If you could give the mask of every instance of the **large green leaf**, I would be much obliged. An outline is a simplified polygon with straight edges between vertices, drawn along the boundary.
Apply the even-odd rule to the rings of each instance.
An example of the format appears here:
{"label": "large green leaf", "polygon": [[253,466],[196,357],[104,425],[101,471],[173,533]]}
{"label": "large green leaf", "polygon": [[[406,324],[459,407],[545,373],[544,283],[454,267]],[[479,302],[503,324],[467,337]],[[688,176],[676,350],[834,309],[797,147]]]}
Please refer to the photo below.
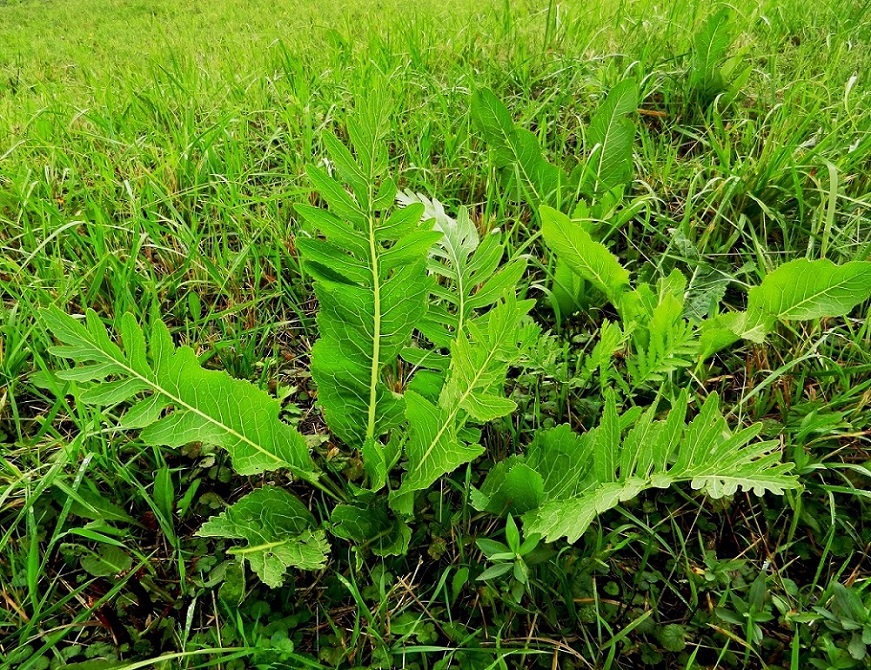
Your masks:
{"label": "large green leaf", "polygon": [[147,344],[145,335],[131,314],[122,315],[119,326],[121,346],[114,344],[96,313],[88,309],[84,325],[56,308],[50,308],[41,313],[46,326],[62,344],[49,349],[54,354],[74,361],[79,366],[56,373],[60,378],[77,382],[85,389],[80,398],[82,402],[105,406],[133,403],[122,416],[120,426],[127,429],[142,429],[140,437],[146,444],[176,447],[195,441],[208,443],[225,449],[231,456],[234,469],[244,476],[280,469],[288,469],[307,479],[315,479],[314,468],[304,438],[294,429],[279,419],[280,402],[248,382],[231,378],[226,372],[202,369],[191,347],[174,347],[168,328],[159,320],[153,324]]}
{"label": "large green leaf", "polygon": [[447,379],[436,404],[412,391],[406,392],[406,414],[411,430],[405,449],[407,460],[407,472],[395,497],[426,488],[441,476],[484,453],[481,445],[465,443],[460,433],[468,420],[483,422],[507,415],[515,409],[515,403],[505,397],[503,388],[509,366],[517,360],[534,328],[525,321],[534,300],[517,301],[511,294],[487,313],[467,322],[467,332],[460,332],[451,347],[451,362]]}
{"label": "large green leaf", "polygon": [[431,282],[425,271],[429,247],[444,234],[421,222],[424,206],[418,203],[388,213],[398,193],[393,182],[381,176],[387,165],[386,149],[380,137],[377,118],[361,118],[350,125],[357,158],[328,132],[325,142],[339,173],[350,187],[350,191],[320,168],[310,167],[308,173],[321,196],[327,201],[329,212],[306,205],[297,205],[298,213],[323,234],[323,238],[300,238],[297,242],[306,269],[314,277],[319,306],[317,321],[320,337],[312,351],[311,372],[318,385],[318,399],[330,429],[349,446],[379,452],[378,438],[403,422],[403,399],[388,385],[384,372],[395,364],[401,351],[410,344],[412,333],[427,310]]}
{"label": "large green leaf", "polygon": [[855,261],[837,265],[826,259],[815,260],[797,259],[782,265],[766,276],[759,286],[750,289],[748,296],[748,313],[760,312],[780,320],[806,320],[842,316],[849,313],[854,307],[871,297],[871,262]]}
{"label": "large green leaf", "polygon": [[229,553],[245,558],[264,583],[271,587],[281,586],[288,567],[294,567],[305,570],[319,570],[324,566],[329,548],[324,532],[315,528],[315,520],[299,499],[283,489],[267,486],[256,490],[241,499],[218,516],[212,518],[201,527],[197,535],[205,537],[216,537],[246,540],[246,546],[230,549]]}
{"label": "large green leaf", "polygon": [[575,542],[598,515],[652,488],[664,488],[683,482],[715,498],[731,495],[742,489],[760,495],[766,492],[778,493],[799,487],[796,477],[789,474],[793,464],[780,462],[776,441],[756,441],[761,424],[731,432],[720,410],[716,394],[709,396],[696,417],[689,424],[685,422],[688,403],[685,391],[674,403],[669,413],[661,421],[655,418],[655,406],[640,416],[636,409],[619,416],[613,396],[608,397],[599,427],[581,437],[570,438],[563,426],[546,432],[544,437],[537,438],[524,463],[542,477],[545,501],[539,508],[526,514],[527,532],[541,534],[548,542],[564,537]]}
{"label": "large green leaf", "polygon": [[603,292],[613,304],[619,304],[622,293],[626,290],[629,284],[629,273],[603,244],[593,240],[589,233],[580,225],[558,210],[544,205],[539,210],[542,222],[542,234],[548,247],[557,254],[558,259],[567,265],[571,270]]}
{"label": "large green leaf", "polygon": [[871,298],[871,261],[854,261],[838,265],[826,259],[815,260],[797,259],[784,264],[765,276],[760,285],[749,289],[747,310],[742,312],[729,312],[706,319],[699,324],[700,339],[699,356],[702,360],[742,338],[761,344],[778,320],[806,320],[847,315],[854,307]]}
{"label": "large green leaf", "polygon": [[508,190],[515,191],[534,208],[545,202],[555,204],[560,200],[562,189],[568,185],[569,179],[565,172],[545,159],[537,138],[530,131],[515,125],[509,112],[502,102],[488,89],[479,89],[473,93],[471,101],[471,118],[493,151],[494,161],[504,179],[508,182]]}
{"label": "large green leaf", "polygon": [[633,79],[626,79],[615,85],[593,116],[586,133],[585,142],[588,154],[582,190],[590,196],[598,196],[630,181],[633,170],[632,150],[635,136],[635,125],[631,117],[635,114],[638,106],[638,85]]}
{"label": "large green leaf", "polygon": [[472,502],[476,509],[497,514],[510,513],[516,515],[521,515],[536,509],[547,500],[573,497],[591,465],[588,434],[581,435],[574,433],[569,425],[561,425],[552,429],[539,431],[523,456],[515,456],[497,463],[489,472],[480,490],[473,490]]}
{"label": "large green leaf", "polygon": [[724,81],[720,67],[733,39],[733,13],[730,8],[724,7],[715,13],[709,16],[699,31],[694,34],[692,48],[688,84],[694,95],[704,102],[709,101],[724,89]]}
{"label": "large green leaf", "polygon": [[483,448],[479,444],[467,445],[458,436],[457,408],[453,411],[444,409],[412,391],[407,391],[406,396],[406,416],[411,427],[411,434],[405,450],[408,461],[407,467],[408,471],[398,492],[394,494],[394,498],[415,491],[427,488],[441,476],[451,472],[462,464],[472,461],[483,453]]}

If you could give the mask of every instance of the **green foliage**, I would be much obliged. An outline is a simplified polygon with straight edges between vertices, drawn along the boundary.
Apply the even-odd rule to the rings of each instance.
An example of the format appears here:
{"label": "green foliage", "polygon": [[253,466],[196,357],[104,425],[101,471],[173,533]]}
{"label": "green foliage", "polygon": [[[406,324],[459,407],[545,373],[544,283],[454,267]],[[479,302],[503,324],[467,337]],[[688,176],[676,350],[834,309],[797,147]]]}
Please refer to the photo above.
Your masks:
{"label": "green foliage", "polygon": [[404,521],[393,518],[383,500],[373,503],[346,504],[335,506],[330,517],[330,531],[337,537],[353,542],[356,547],[361,550],[370,549],[375,555],[382,556],[403,555],[407,552],[412,530]]}
{"label": "green foliage", "polygon": [[132,567],[132,558],[123,548],[102,543],[96,551],[79,544],[63,544],[60,548],[62,554],[69,557],[78,556],[82,569],[90,575],[97,577],[111,577],[124,573]]}
{"label": "green foliage", "polygon": [[721,92],[724,86],[723,76],[719,68],[732,42],[732,11],[726,6],[708,17],[701,28],[693,37],[688,83],[692,90],[699,96],[709,100]]}
{"label": "green foliage", "polygon": [[625,330],[629,333],[631,344],[631,355],[627,357],[627,370],[634,388],[653,382],[662,382],[670,375],[680,369],[690,367],[696,360],[699,347],[699,336],[693,323],[687,319],[685,306],[686,280],[682,273],[676,270],[659,280],[655,289],[644,282],[623,296],[620,305]]}
{"label": "green foliage", "polygon": [[[515,298],[516,285],[526,267],[524,258],[501,264],[506,249],[496,233],[481,241],[465,210],[452,220],[437,201],[403,193],[402,208],[393,208],[398,191],[390,179],[382,178],[387,161],[381,135],[383,119],[374,107],[349,120],[349,133],[357,158],[332,135],[325,135],[325,145],[347,188],[317,167],[308,171],[330,211],[299,204],[299,213],[324,236],[297,239],[304,267],[315,280],[320,337],[312,350],[311,369],[329,428],[347,445],[360,449],[372,493],[386,486],[390,470],[404,455],[405,473],[400,486],[389,494],[391,508],[405,517],[411,514],[414,494],[484,452],[472,427],[510,414],[517,406],[503,391],[508,370],[538,331],[527,315],[535,301]],[[60,373],[61,377],[90,385],[81,397],[87,403],[116,406],[148,393],[121,417],[121,426],[140,429],[146,443],[179,446],[196,440],[225,447],[240,475],[287,468],[335,497],[359,498],[332,510],[330,527],[334,535],[384,556],[402,554],[409,548],[410,528],[388,510],[387,503],[355,489],[335,495],[336,484],[319,483],[302,436],[278,419],[279,403],[252,385],[219,372],[202,370],[189,347],[174,349],[167,327],[157,321],[147,348],[145,336],[130,314],[121,318],[120,332],[124,351],[109,340],[95,313],[89,312],[87,329],[55,309],[45,314],[46,324],[64,345],[51,351],[85,365]],[[323,564],[326,547],[323,534],[296,498],[278,488],[265,487],[244,498],[201,528],[200,535],[247,540],[250,546],[232,551],[246,557],[267,585],[281,584],[286,567],[316,569]],[[396,376],[400,353],[423,365],[404,394]],[[411,347],[415,328],[430,338],[435,350]],[[161,478],[162,499],[170,484]],[[431,300],[435,308],[425,319]]]}
{"label": "green foliage", "polygon": [[726,102],[731,102],[748,79],[752,69],[749,65],[741,69],[742,59],[739,55],[729,59],[725,58],[735,38],[735,21],[734,10],[728,7],[723,7],[707,18],[700,29],[693,35],[687,83],[690,93],[690,100],[704,107],[709,106],[718,95],[725,94]]}
{"label": "green foliage", "polygon": [[357,158],[329,132],[323,138],[338,175],[349,185],[349,191],[320,168],[309,166],[308,175],[329,207],[329,213],[309,205],[297,205],[298,212],[324,235],[324,239],[302,237],[296,242],[303,259],[303,266],[313,276],[319,304],[318,325],[320,336],[312,351],[311,371],[319,389],[319,400],[331,430],[349,446],[380,450],[374,442],[402,422],[403,402],[385,380],[385,371],[396,363],[399,353],[410,344],[412,331],[426,313],[429,284],[425,266],[428,249],[443,235],[420,223],[423,207],[419,204],[384,214],[395,202],[397,190],[392,180],[385,179],[375,188],[387,167],[387,154],[383,139],[384,121],[378,108],[348,120],[348,130]]}
{"label": "green foliage", "polygon": [[[616,219],[617,215],[612,200],[622,200],[624,187],[632,178],[632,152],[636,128],[631,117],[638,105],[638,87],[634,80],[628,79],[616,84],[592,117],[585,138],[585,161],[579,161],[571,176],[545,159],[534,136],[526,129],[515,125],[508,110],[490,90],[482,89],[472,94],[471,115],[484,140],[492,147],[494,162],[506,181],[509,192],[516,193],[540,214],[544,234],[553,237],[558,234],[563,244],[575,244],[583,233],[574,231],[568,238],[563,231],[555,231],[555,213],[583,197],[577,205],[598,220]],[[558,253],[553,273],[551,292],[552,304],[563,317],[584,307],[585,284],[579,273],[571,271],[571,258]]]}
{"label": "green foliage", "polygon": [[252,475],[285,468],[307,480],[317,479],[304,437],[279,419],[279,402],[249,383],[231,378],[227,372],[202,369],[191,347],[174,347],[170,333],[162,322],[155,321],[148,339],[131,314],[124,314],[119,321],[120,347],[108,337],[105,327],[95,312],[88,309],[84,325],[54,307],[41,313],[46,326],[62,344],[49,349],[53,354],[77,363],[78,367],[54,373],[61,379],[73,382],[83,390],[78,396],[81,402],[104,407],[113,407],[133,402],[120,418],[119,427],[129,430],[140,429],[139,438],[148,445],[176,447],[197,441],[221,447],[231,455],[234,469],[241,475]]}
{"label": "green foliage", "polygon": [[707,357],[742,338],[761,343],[779,320],[806,320],[842,316],[871,296],[871,261],[852,261],[839,266],[826,259],[814,260],[796,259],[781,266],[765,276],[761,284],[748,290],[747,310],[743,312],[730,312],[709,318],[700,324],[701,357]]}
{"label": "green foliage", "polygon": [[[836,263],[868,259],[869,123],[865,3],[731,3],[726,50],[707,47],[719,38],[693,35],[720,6],[697,13],[666,3],[549,3],[546,15],[536,3],[419,3],[410,22],[404,3],[354,0],[353,5],[277,0],[258,13],[246,3],[122,3],[110,13],[100,1],[0,2],[0,384],[0,655],[11,670],[70,667],[377,668],[688,667],[865,668],[864,612],[836,596],[838,580],[869,609],[865,548],[871,541],[867,487],[869,332],[866,302],[843,319],[784,324],[725,313],[723,356],[704,366],[696,332],[729,308],[750,311],[746,291],[785,261],[818,252]],[[559,305],[557,334],[538,339],[504,383],[515,413],[486,426],[469,418],[457,441],[485,449],[483,456],[414,497],[414,516],[395,513],[387,498],[400,485],[410,428],[402,397],[409,389],[438,407],[456,333],[500,301],[459,311],[462,296],[481,296],[490,276],[481,269],[458,292],[445,237],[426,252],[427,308],[400,352],[379,374],[395,426],[372,441],[348,443],[324,423],[309,365],[318,302],[297,241],[331,235],[295,214],[291,202],[328,207],[304,173],[311,161],[359,205],[355,190],[330,155],[326,129],[349,142],[345,111],[373,98],[392,99],[395,111],[384,124],[391,167],[373,184],[376,197],[390,173],[402,188],[437,195],[459,226],[479,236],[477,250],[454,245],[469,266],[529,257],[533,287],[505,282],[511,293]],[[618,408],[659,403],[657,419],[682,387],[697,400],[718,389],[730,427],[762,421],[761,440],[780,439],[806,490],[799,494],[706,501],[688,490],[658,489],[604,514],[575,546],[543,543],[524,557],[526,585],[516,582],[513,565],[499,578],[474,581],[492,563],[475,540],[489,538],[517,552],[501,514],[518,520],[552,498],[573,497],[589,468],[584,431],[596,425],[607,390],[618,391]],[[153,392],[147,390],[113,407],[81,400],[104,381],[66,382],[33,370],[79,365],[44,357],[52,339],[38,313],[46,304],[77,312],[94,309],[123,353],[120,318],[129,311],[149,344],[157,315],[207,370],[199,386],[233,402],[248,395],[214,370],[264,389],[240,407],[246,417],[266,408],[303,432],[319,471],[311,487],[280,469],[235,476],[230,454],[206,440],[171,449],[149,444],[117,421]],[[197,524],[263,484],[296,492],[334,546],[322,573],[283,572],[288,588],[266,588],[241,556],[224,555],[247,540],[193,536]],[[593,125],[621,71],[643,82],[627,181],[610,191],[595,188]],[[537,211],[543,203],[565,213],[632,273],[617,305],[543,245]],[[469,91],[493,85],[524,129],[512,133],[539,200],[510,150],[503,168],[468,113]],[[556,325],[541,304],[530,314],[546,328]],[[740,334],[763,339],[767,346],[741,349]],[[395,212],[385,203],[378,224]]]}
{"label": "green foliage", "polygon": [[525,319],[534,302],[530,300],[519,301],[509,294],[490,311],[467,322],[468,333],[461,332],[451,345],[451,360],[447,378],[436,403],[413,391],[406,392],[406,413],[411,432],[405,448],[407,460],[405,476],[393,499],[398,501],[405,494],[429,487],[437,478],[484,453],[481,445],[465,442],[463,429],[469,421],[482,423],[507,415],[517,407],[513,401],[505,397],[503,388],[509,366],[518,360],[523,349],[536,333],[536,328]]}
{"label": "green foliage", "polygon": [[629,273],[621,265],[618,259],[602,244],[593,240],[590,234],[578,223],[571,220],[567,215],[547,206],[542,206],[539,211],[542,223],[542,234],[547,244],[570,270],[597,288],[613,303],[618,303],[623,292],[629,284]]}
{"label": "green foliage", "polygon": [[[526,495],[526,490],[534,486],[546,491],[538,508],[527,512],[524,517],[527,532],[541,535],[548,542],[564,537],[574,543],[598,515],[650,489],[663,489],[683,481],[713,498],[729,497],[741,489],[761,495],[765,492],[782,494],[784,490],[799,488],[796,477],[789,474],[793,464],[780,462],[775,441],[754,441],[761,429],[760,423],[733,433],[728,429],[716,394],[709,396],[694,419],[686,424],[687,396],[684,391],[675,401],[671,409],[663,419],[655,419],[656,405],[641,414],[637,407],[622,415],[618,414],[613,394],[608,396],[600,423],[596,428],[572,440],[571,447],[557,434],[538,439],[524,460],[528,468],[523,474],[541,484],[522,483],[516,492],[507,490],[508,480],[503,477],[499,487],[500,495],[509,500]],[[484,484],[490,490],[496,487]]]}
{"label": "green foliage", "polygon": [[586,134],[585,140],[587,159],[580,191],[587,197],[594,200],[615,189],[622,188],[633,179],[633,164],[632,157],[636,128],[632,117],[636,112],[639,102],[638,84],[632,79],[626,79],[614,86],[591,119]]}
{"label": "green foliage", "polygon": [[548,161],[544,157],[537,138],[528,130],[515,124],[508,110],[492,91],[482,88],[472,94],[470,112],[473,121],[486,142],[491,146],[495,165],[506,183],[506,187],[512,195],[535,206],[542,203],[557,203],[561,200],[564,188],[572,189],[569,175]]}
{"label": "green foliage", "polygon": [[536,433],[524,456],[515,456],[495,464],[488,474],[480,489],[473,489],[471,501],[476,509],[496,514],[509,513],[519,515],[535,510],[546,500],[570,498],[574,496],[590,464],[585,439],[566,425],[561,425],[548,430],[543,430]]}
{"label": "green foliage", "polygon": [[858,590],[836,582],[832,587],[832,593],[831,600],[824,606],[817,606],[813,608],[829,632],[840,638],[850,657],[857,662],[866,662],[869,655],[867,649],[871,642],[871,608]]}
{"label": "green foliage", "polygon": [[681,652],[686,648],[687,644],[686,640],[687,632],[685,627],[678,624],[668,624],[657,631],[657,638],[664,649],[670,652],[675,653]]}
{"label": "green foliage", "polygon": [[[418,323],[417,328],[437,347],[447,349],[455,337],[464,330],[469,319],[479,310],[491,307],[507,292],[513,292],[520,281],[526,268],[526,259],[521,257],[504,262],[505,246],[498,231],[493,231],[481,239],[465,208],[460,208],[456,219],[449,216],[440,202],[409,192],[399,194],[399,202],[404,206],[419,204],[424,206],[423,220],[432,220],[434,229],[443,234],[430,249],[427,267],[431,275],[439,280],[430,288],[433,299],[426,314]],[[448,361],[436,357],[437,353],[427,351],[421,359],[419,352],[405,350],[404,356],[408,361],[430,367],[445,368]]]}
{"label": "green foliage", "polygon": [[748,290],[747,311],[722,313],[694,324],[687,312],[686,299],[687,293],[686,278],[677,270],[659,281],[656,292],[645,282],[631,290],[629,273],[606,247],[593,239],[582,224],[547,206],[542,206],[540,212],[544,241],[573,273],[596,288],[620,311],[624,332],[632,337],[633,353],[628,362],[628,371],[636,387],[651,381],[662,381],[665,375],[704,359],[743,338],[761,344],[779,320],[807,320],[844,315],[871,296],[871,261],[853,261],[838,266],[827,259],[814,260],[799,259],[786,263],[765,276],[761,284]]}
{"label": "green foliage", "polygon": [[530,571],[529,561],[539,545],[540,539],[537,535],[531,535],[521,541],[520,532],[513,517],[509,514],[506,521],[505,535],[506,543],[499,542],[491,539],[478,539],[475,543],[493,565],[482,572],[477,578],[480,581],[494,580],[507,575],[511,576],[509,591],[515,602],[519,602],[529,581]]}
{"label": "green foliage", "polygon": [[854,307],[868,298],[871,291],[871,262],[854,261],[839,266],[826,259],[817,260],[797,259],[781,266],[766,276],[760,286],[752,288],[748,294],[748,313],[758,313],[780,320],[807,320],[845,315]]}
{"label": "green foliage", "polygon": [[229,553],[244,558],[264,583],[271,587],[281,586],[287,567],[293,567],[305,570],[319,570],[324,566],[329,548],[324,532],[315,528],[316,523],[312,515],[299,499],[281,488],[267,486],[255,490],[203,525],[196,534],[205,537],[243,539],[247,543],[243,547],[231,549]]}

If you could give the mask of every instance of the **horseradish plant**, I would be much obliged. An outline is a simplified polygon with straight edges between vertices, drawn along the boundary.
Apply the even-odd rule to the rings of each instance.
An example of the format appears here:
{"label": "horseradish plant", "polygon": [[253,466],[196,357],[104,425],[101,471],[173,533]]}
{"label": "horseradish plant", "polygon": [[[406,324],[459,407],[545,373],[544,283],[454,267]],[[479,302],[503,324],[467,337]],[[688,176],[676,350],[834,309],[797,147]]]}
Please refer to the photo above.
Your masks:
{"label": "horseradish plant", "polygon": [[[480,426],[515,410],[504,389],[508,371],[540,336],[528,314],[534,301],[521,299],[524,258],[504,259],[507,252],[498,232],[481,236],[463,209],[452,219],[437,201],[399,191],[388,175],[382,110],[372,107],[347,121],[350,149],[329,133],[324,138],[330,169],[309,168],[309,177],[328,208],[299,205],[309,233],[296,238],[304,269],[312,278],[319,303],[318,340],[312,350],[311,371],[318,388],[318,401],[334,439],[362,456],[366,479],[358,486],[317,465],[302,435],[279,418],[280,403],[251,384],[219,371],[202,369],[190,347],[175,347],[167,327],[157,320],[146,334],[129,314],[118,319],[118,342],[110,338],[101,319],[89,309],[83,322],[53,308],[44,313],[45,323],[60,343],[51,351],[77,365],[56,373],[79,402],[110,408],[119,429],[139,431],[139,440],[149,445],[175,447],[197,440],[225,449],[240,475],[267,475],[271,483],[253,491],[204,524],[198,534],[241,541],[230,552],[247,561],[268,586],[281,585],[288,568],[321,569],[329,551],[328,533],[383,556],[407,551],[417,496],[441,477],[484,454]],[[575,540],[597,514],[647,489],[684,481],[716,497],[745,489],[778,493],[798,485],[769,442],[756,442],[757,427],[730,433],[713,397],[708,399],[695,419],[686,424],[687,397],[676,397],[664,419],[657,418],[657,409],[617,411],[616,399],[608,395],[600,426],[580,436],[566,426],[536,434],[526,454],[497,464],[471,502],[483,511],[523,513],[528,533]],[[569,270],[629,306],[628,274],[613,257],[601,255],[589,271],[577,271],[577,259],[563,250]],[[283,473],[307,483],[335,502],[329,518],[317,520],[302,501],[278,484]],[[644,293],[636,310],[647,309]]]}
{"label": "horseradish plant", "polygon": [[761,495],[766,491],[779,494],[798,486],[796,478],[788,474],[793,464],[780,462],[777,441],[756,441],[761,423],[731,433],[720,410],[716,394],[709,396],[696,417],[689,423],[685,422],[688,405],[687,394],[682,392],[662,420],[656,420],[656,404],[643,411],[637,406],[619,415],[614,394],[608,392],[600,425],[579,436],[566,425],[539,432],[524,455],[513,457],[496,465],[489,473],[480,490],[473,493],[472,502],[477,509],[498,513],[505,511],[524,515],[526,535],[537,534],[550,542],[565,536],[572,543],[581,536],[596,516],[652,488],[666,488],[682,481],[716,499],[731,495],[741,489]]}
{"label": "horseradish plant", "polygon": [[[844,315],[871,296],[871,263],[857,261],[838,266],[827,260],[796,259],[776,269],[749,291],[746,310],[703,317],[717,305],[692,308],[687,304],[687,278],[676,270],[653,286],[643,282],[632,285],[631,274],[595,234],[617,228],[638,212],[640,201],[621,203],[631,174],[637,89],[631,81],[616,85],[592,119],[586,135],[586,155],[569,175],[545,160],[533,135],[514,124],[508,111],[490,91],[479,91],[472,98],[472,116],[493,150],[494,161],[510,192],[519,193],[540,216],[542,238],[556,259],[551,292],[556,313],[576,310],[594,295],[616,307],[621,323],[602,322],[597,344],[579,367],[582,387],[598,371],[606,402],[598,428],[577,436],[568,425],[537,433],[525,454],[495,464],[471,502],[478,510],[522,515],[527,535],[576,541],[597,515],[647,490],[685,482],[715,498],[745,491],[779,493],[799,486],[789,464],[780,464],[775,442],[755,442],[758,425],[732,433],[728,429],[715,394],[708,398],[693,421],[685,423],[688,403],[686,392],[675,394],[670,376],[743,338],[760,343],[779,320],[801,320]],[[657,420],[658,403],[619,414],[613,386],[629,397],[642,385],[660,389],[660,395],[674,398],[664,419]],[[615,370],[616,353],[623,352],[625,372]]]}
{"label": "horseradish plant", "polygon": [[630,284],[630,273],[606,247],[592,238],[584,221],[574,221],[557,210],[542,205],[540,212],[543,238],[548,246],[571,270],[595,288],[617,309],[623,326],[605,322],[602,327],[603,338],[609,342],[609,356],[624,348],[628,348],[627,373],[632,388],[663,381],[671,373],[704,360],[741,339],[762,343],[778,321],[796,321],[843,316],[871,296],[871,262],[855,261],[837,265],[828,260],[795,259],[766,274],[760,285],[749,288],[746,311],[729,311],[700,320],[687,313],[686,298],[687,279],[678,269],[659,280],[656,286],[641,282],[633,288]]}
{"label": "horseradish plant", "polygon": [[61,343],[51,351],[79,365],[56,376],[72,383],[72,393],[83,403],[118,409],[120,429],[137,430],[146,444],[174,447],[197,440],[226,449],[238,473],[249,476],[281,470],[311,484],[338,502],[322,529],[297,497],[279,486],[267,486],[254,491],[205,524],[199,534],[243,540],[245,544],[230,551],[246,559],[267,585],[280,585],[287,568],[317,569],[325,564],[328,547],[325,530],[382,554],[400,554],[407,550],[416,493],[427,489],[440,477],[483,454],[478,425],[509,414],[516,408],[503,389],[508,370],[539,330],[527,315],[534,301],[517,299],[518,283],[525,270],[525,259],[502,261],[506,251],[497,232],[481,238],[463,210],[456,220],[447,217],[438,202],[399,192],[386,173],[388,164],[382,112],[374,107],[347,121],[348,134],[356,155],[329,133],[323,138],[337,178],[314,166],[307,172],[329,210],[301,204],[298,209],[315,234],[297,239],[305,270],[312,276],[319,303],[317,322],[320,336],[311,353],[311,372],[318,386],[318,400],[330,430],[347,448],[361,451],[367,479],[363,486],[338,481],[314,463],[302,435],[279,419],[280,403],[252,385],[220,371],[202,369],[190,347],[174,347],[167,327],[158,320],[146,335],[130,314],[119,319],[120,344],[110,340],[98,315],[88,309],[84,324],[54,308],[43,313],[46,325]]}
{"label": "horseradish plant", "polygon": [[[632,152],[636,128],[632,118],[638,105],[638,85],[633,79],[627,79],[614,86],[592,117],[584,133],[585,156],[566,158],[567,169],[552,164],[544,157],[536,137],[528,130],[515,124],[507,108],[490,90],[482,89],[472,94],[471,115],[484,140],[490,145],[494,162],[507,191],[514,197],[525,202],[535,211],[544,204],[563,211],[573,211],[575,217],[599,222],[611,230],[617,229],[643,209],[647,200],[643,197],[628,199],[623,196],[633,176]],[[552,272],[551,303],[559,317],[567,316],[589,305],[585,281],[557,256]]]}

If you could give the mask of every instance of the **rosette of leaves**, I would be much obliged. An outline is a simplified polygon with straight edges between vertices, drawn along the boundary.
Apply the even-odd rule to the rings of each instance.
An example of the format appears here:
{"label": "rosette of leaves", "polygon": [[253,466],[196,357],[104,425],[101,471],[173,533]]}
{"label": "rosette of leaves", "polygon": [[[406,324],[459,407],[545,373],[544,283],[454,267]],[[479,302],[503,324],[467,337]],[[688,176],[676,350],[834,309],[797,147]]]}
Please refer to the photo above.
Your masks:
{"label": "rosette of leaves", "polygon": [[[328,209],[303,204],[296,209],[319,234],[297,240],[304,267],[311,275],[319,302],[318,323],[320,336],[312,351],[312,371],[328,427],[349,447],[360,449],[368,479],[366,491],[357,492],[358,500],[336,508],[331,519],[334,533],[384,555],[404,552],[410,535],[402,519],[391,518],[390,511],[406,518],[411,513],[414,494],[483,452],[472,424],[486,422],[510,413],[516,405],[505,397],[503,388],[509,366],[517,360],[534,327],[526,317],[534,302],[515,298],[516,286],[525,268],[524,258],[502,263],[505,249],[498,232],[481,238],[464,209],[454,220],[437,201],[405,192],[398,198],[402,208],[393,208],[398,190],[385,174],[387,159],[376,114],[348,121],[349,149],[330,133],[323,139],[334,168],[334,177],[318,167],[309,168],[309,176]],[[399,488],[391,491],[389,510],[372,497],[389,483],[389,471],[404,457],[405,475]],[[411,381],[401,372],[400,355],[415,367]],[[414,335],[420,332],[432,347]]]}

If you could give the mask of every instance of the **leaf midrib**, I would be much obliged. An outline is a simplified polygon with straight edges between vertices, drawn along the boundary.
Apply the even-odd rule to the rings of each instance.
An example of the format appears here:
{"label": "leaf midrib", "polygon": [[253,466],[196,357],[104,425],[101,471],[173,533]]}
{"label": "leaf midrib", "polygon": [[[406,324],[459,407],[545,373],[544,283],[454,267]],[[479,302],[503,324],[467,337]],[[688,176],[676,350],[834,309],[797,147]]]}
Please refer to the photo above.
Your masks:
{"label": "leaf midrib", "polygon": [[426,460],[430,457],[440,440],[459,412],[464,401],[471,395],[475,388],[476,384],[483,374],[489,364],[495,356],[496,347],[492,347],[484,361],[469,384],[467,389],[460,397],[439,430],[427,449],[422,456],[420,461],[421,467]]}
{"label": "leaf midrib", "polygon": [[[603,277],[602,273],[598,270],[586,259],[585,255],[573,240],[572,236],[565,231],[563,226],[558,223],[554,223],[554,225],[569,247],[580,260],[578,264],[584,266],[599,284],[611,301],[616,300],[616,295],[611,295],[615,292],[615,288],[626,285],[625,280],[615,278],[613,287]],[[606,253],[611,253],[608,249],[596,241],[585,231],[581,228],[577,226],[577,231],[579,235],[586,235],[591,245],[600,245]],[[571,263],[566,258],[566,260],[571,268]]]}
{"label": "leaf midrib", "polygon": [[778,311],[775,316],[779,319],[797,319],[797,317],[789,316],[795,311],[800,309],[806,304],[815,300],[821,297],[825,297],[832,292],[845,286],[851,283],[853,279],[852,277],[845,277],[836,284],[828,286],[804,298],[800,301],[794,304],[788,309],[784,311]]}
{"label": "leaf midrib", "polygon": [[297,469],[282,458],[272,453],[249,438],[185,401],[167,390],[158,383],[141,374],[122,360],[119,360],[110,353],[99,347],[95,340],[88,342],[93,348],[109,358],[113,363],[125,371],[131,376],[139,379],[151,388],[155,393],[159,393],[170,399],[174,404],[201,417],[208,422],[220,427],[228,433],[259,452],[271,458],[276,462],[287,466],[293,470]]}

